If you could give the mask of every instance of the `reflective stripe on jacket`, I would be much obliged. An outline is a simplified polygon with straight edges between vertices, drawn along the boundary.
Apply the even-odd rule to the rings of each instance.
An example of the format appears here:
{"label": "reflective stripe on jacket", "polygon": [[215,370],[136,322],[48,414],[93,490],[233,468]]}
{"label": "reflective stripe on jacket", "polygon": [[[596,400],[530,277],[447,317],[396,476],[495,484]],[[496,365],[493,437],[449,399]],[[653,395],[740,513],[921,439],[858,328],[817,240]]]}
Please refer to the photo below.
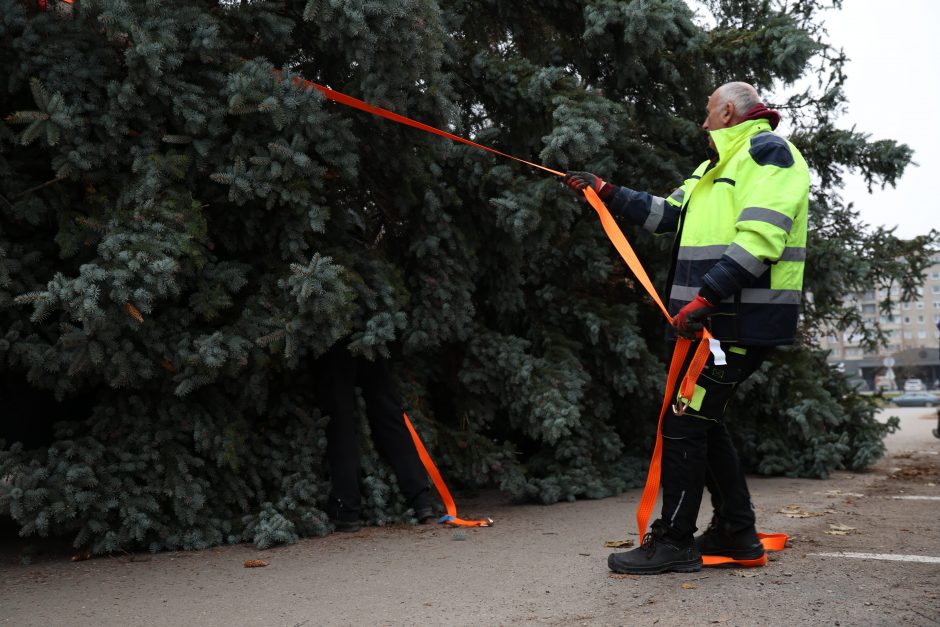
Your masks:
{"label": "reflective stripe on jacket", "polygon": [[675,232],[668,296],[670,313],[675,313],[701,293],[711,301],[720,301],[708,327],[718,340],[761,345],[776,345],[793,343],[799,315],[806,250],[809,177],[807,164],[793,144],[773,133],[767,120],[758,119],[710,132],[720,159],[702,163],[682,186],[666,199],[620,187],[607,203],[615,217],[636,223],[656,234]]}

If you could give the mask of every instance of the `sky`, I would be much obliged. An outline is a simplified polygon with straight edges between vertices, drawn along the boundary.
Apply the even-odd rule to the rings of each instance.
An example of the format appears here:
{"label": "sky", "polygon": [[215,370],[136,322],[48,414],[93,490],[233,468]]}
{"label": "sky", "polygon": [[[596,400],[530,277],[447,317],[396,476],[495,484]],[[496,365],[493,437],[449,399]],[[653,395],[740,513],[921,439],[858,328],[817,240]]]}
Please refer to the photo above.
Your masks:
{"label": "sky", "polygon": [[843,200],[854,202],[863,222],[872,225],[897,226],[896,235],[905,238],[925,234],[932,228],[940,230],[940,206],[933,192],[940,174],[940,51],[940,3],[935,0],[894,0],[887,2],[872,0],[844,0],[842,10],[823,13],[831,44],[843,48],[850,60],[845,69],[848,111],[839,121],[840,128],[850,128],[854,123],[859,131],[869,133],[872,139],[894,139],[907,144],[914,150],[914,161],[919,167],[909,167],[895,188],[874,188],[870,195],[861,176],[846,177]]}

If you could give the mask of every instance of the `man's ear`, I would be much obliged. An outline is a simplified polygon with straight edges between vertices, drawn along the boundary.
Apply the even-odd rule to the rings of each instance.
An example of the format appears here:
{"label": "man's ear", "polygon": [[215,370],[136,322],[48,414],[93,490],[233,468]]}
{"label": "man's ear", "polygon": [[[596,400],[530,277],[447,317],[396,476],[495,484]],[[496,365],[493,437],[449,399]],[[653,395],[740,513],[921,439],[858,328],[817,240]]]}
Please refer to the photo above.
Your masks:
{"label": "man's ear", "polygon": [[730,124],[734,120],[736,116],[736,109],[734,105],[730,100],[724,104],[722,115],[723,120],[726,124]]}

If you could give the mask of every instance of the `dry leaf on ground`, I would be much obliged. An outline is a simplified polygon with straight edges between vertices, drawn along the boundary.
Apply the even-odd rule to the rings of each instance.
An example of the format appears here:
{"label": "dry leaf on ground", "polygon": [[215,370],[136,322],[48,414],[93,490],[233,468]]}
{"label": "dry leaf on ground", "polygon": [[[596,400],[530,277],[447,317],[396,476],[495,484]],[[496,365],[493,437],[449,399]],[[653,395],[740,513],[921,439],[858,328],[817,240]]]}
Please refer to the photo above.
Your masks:
{"label": "dry leaf on ground", "polygon": [[694,589],[698,586],[690,582],[684,582],[682,583],[681,584],[681,588],[686,589]]}
{"label": "dry leaf on ground", "polygon": [[265,561],[258,559],[252,559],[244,561],[244,568],[255,568],[264,567],[268,565]]}
{"label": "dry leaf on ground", "polygon": [[826,534],[833,535],[848,535],[858,530],[856,528],[845,525],[838,523],[830,523],[829,526],[829,530],[823,532]]}
{"label": "dry leaf on ground", "polygon": [[783,507],[779,512],[790,518],[806,518],[820,515],[815,513],[803,510],[801,505],[795,504],[791,504]]}
{"label": "dry leaf on ground", "polygon": [[619,548],[630,547],[634,545],[633,540],[628,539],[626,540],[609,540],[605,542],[604,546],[608,548]]}

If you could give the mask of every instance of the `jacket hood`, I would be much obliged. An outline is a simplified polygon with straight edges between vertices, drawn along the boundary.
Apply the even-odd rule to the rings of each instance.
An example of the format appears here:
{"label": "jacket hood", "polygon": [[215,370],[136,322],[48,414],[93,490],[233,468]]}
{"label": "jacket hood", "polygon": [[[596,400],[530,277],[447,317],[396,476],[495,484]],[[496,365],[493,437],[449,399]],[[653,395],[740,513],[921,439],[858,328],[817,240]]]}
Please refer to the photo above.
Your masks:
{"label": "jacket hood", "polygon": [[769,123],[772,130],[776,128],[780,122],[781,116],[779,112],[768,108],[762,103],[757,103],[746,112],[742,118],[742,122],[745,121],[759,119],[766,119]]}

